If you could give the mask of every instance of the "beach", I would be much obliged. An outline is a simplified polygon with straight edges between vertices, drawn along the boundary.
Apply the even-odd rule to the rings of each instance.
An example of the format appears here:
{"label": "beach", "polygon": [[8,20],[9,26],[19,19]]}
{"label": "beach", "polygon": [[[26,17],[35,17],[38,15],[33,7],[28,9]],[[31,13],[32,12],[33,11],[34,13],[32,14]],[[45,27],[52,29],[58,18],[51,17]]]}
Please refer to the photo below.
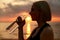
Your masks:
{"label": "beach", "polygon": [[[10,25],[12,23],[6,22],[0,22],[0,40],[18,40],[18,29],[14,30],[16,31],[11,34],[8,34],[10,33],[6,31],[6,27]],[[54,39],[56,40],[60,40],[60,22],[55,22],[53,23],[49,23],[53,29],[54,35]],[[24,33],[24,37],[25,39],[27,34],[25,34],[26,30],[26,28],[25,26]],[[36,24],[34,25],[30,25],[32,26],[36,26],[34,27],[32,27],[31,28],[32,30],[31,31],[32,33],[33,28],[35,28],[37,26]],[[17,26],[16,24],[15,26]]]}

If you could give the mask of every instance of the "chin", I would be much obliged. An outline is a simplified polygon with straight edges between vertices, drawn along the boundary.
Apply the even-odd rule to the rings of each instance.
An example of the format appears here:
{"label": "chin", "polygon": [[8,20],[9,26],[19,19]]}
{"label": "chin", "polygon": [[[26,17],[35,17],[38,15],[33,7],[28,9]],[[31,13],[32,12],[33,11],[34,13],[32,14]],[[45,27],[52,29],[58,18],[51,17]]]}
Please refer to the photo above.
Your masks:
{"label": "chin", "polygon": [[37,19],[34,17],[32,17],[32,20],[35,21]]}
{"label": "chin", "polygon": [[33,19],[31,20],[35,21],[37,20]]}

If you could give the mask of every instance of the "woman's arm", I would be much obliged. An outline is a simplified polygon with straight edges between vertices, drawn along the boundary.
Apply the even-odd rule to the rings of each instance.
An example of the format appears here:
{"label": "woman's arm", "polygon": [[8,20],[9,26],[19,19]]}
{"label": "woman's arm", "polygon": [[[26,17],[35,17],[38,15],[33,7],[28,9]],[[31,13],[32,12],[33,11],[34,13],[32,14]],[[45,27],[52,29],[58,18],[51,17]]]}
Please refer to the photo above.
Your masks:
{"label": "woman's arm", "polygon": [[53,30],[49,27],[47,28],[45,28],[41,34],[40,37],[41,40],[54,40]]}
{"label": "woman's arm", "polygon": [[22,26],[19,26],[18,29],[18,40],[24,40],[23,33],[23,28],[19,28]]}
{"label": "woman's arm", "polygon": [[19,17],[17,17],[16,23],[17,23],[19,27],[18,28],[18,40],[24,40],[23,33],[23,27],[25,23],[25,19],[23,22],[22,19],[19,15]]}

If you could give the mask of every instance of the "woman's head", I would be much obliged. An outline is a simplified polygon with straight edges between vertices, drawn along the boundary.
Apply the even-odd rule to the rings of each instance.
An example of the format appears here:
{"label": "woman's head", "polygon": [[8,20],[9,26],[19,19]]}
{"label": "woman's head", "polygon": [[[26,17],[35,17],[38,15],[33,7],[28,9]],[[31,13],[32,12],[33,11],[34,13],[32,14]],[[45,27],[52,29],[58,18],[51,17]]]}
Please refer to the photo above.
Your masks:
{"label": "woman's head", "polygon": [[31,15],[33,20],[40,21],[44,21],[44,22],[52,20],[51,19],[51,13],[50,8],[47,2],[45,1],[40,1],[33,3],[30,14]]}

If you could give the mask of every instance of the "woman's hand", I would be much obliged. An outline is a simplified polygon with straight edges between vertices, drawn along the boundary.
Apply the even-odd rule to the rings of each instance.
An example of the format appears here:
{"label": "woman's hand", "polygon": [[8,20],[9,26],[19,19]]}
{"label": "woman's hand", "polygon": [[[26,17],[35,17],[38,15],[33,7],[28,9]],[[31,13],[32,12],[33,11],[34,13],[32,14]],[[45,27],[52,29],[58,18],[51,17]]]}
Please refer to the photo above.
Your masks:
{"label": "woman's hand", "polygon": [[22,21],[22,18],[19,16],[18,16],[16,21],[19,26],[22,27],[24,26],[25,22],[25,20]]}
{"label": "woman's hand", "polygon": [[17,23],[19,27],[18,28],[18,40],[24,40],[23,35],[23,27],[25,23],[25,20],[21,20],[23,19],[19,16],[18,15],[16,22]]}

